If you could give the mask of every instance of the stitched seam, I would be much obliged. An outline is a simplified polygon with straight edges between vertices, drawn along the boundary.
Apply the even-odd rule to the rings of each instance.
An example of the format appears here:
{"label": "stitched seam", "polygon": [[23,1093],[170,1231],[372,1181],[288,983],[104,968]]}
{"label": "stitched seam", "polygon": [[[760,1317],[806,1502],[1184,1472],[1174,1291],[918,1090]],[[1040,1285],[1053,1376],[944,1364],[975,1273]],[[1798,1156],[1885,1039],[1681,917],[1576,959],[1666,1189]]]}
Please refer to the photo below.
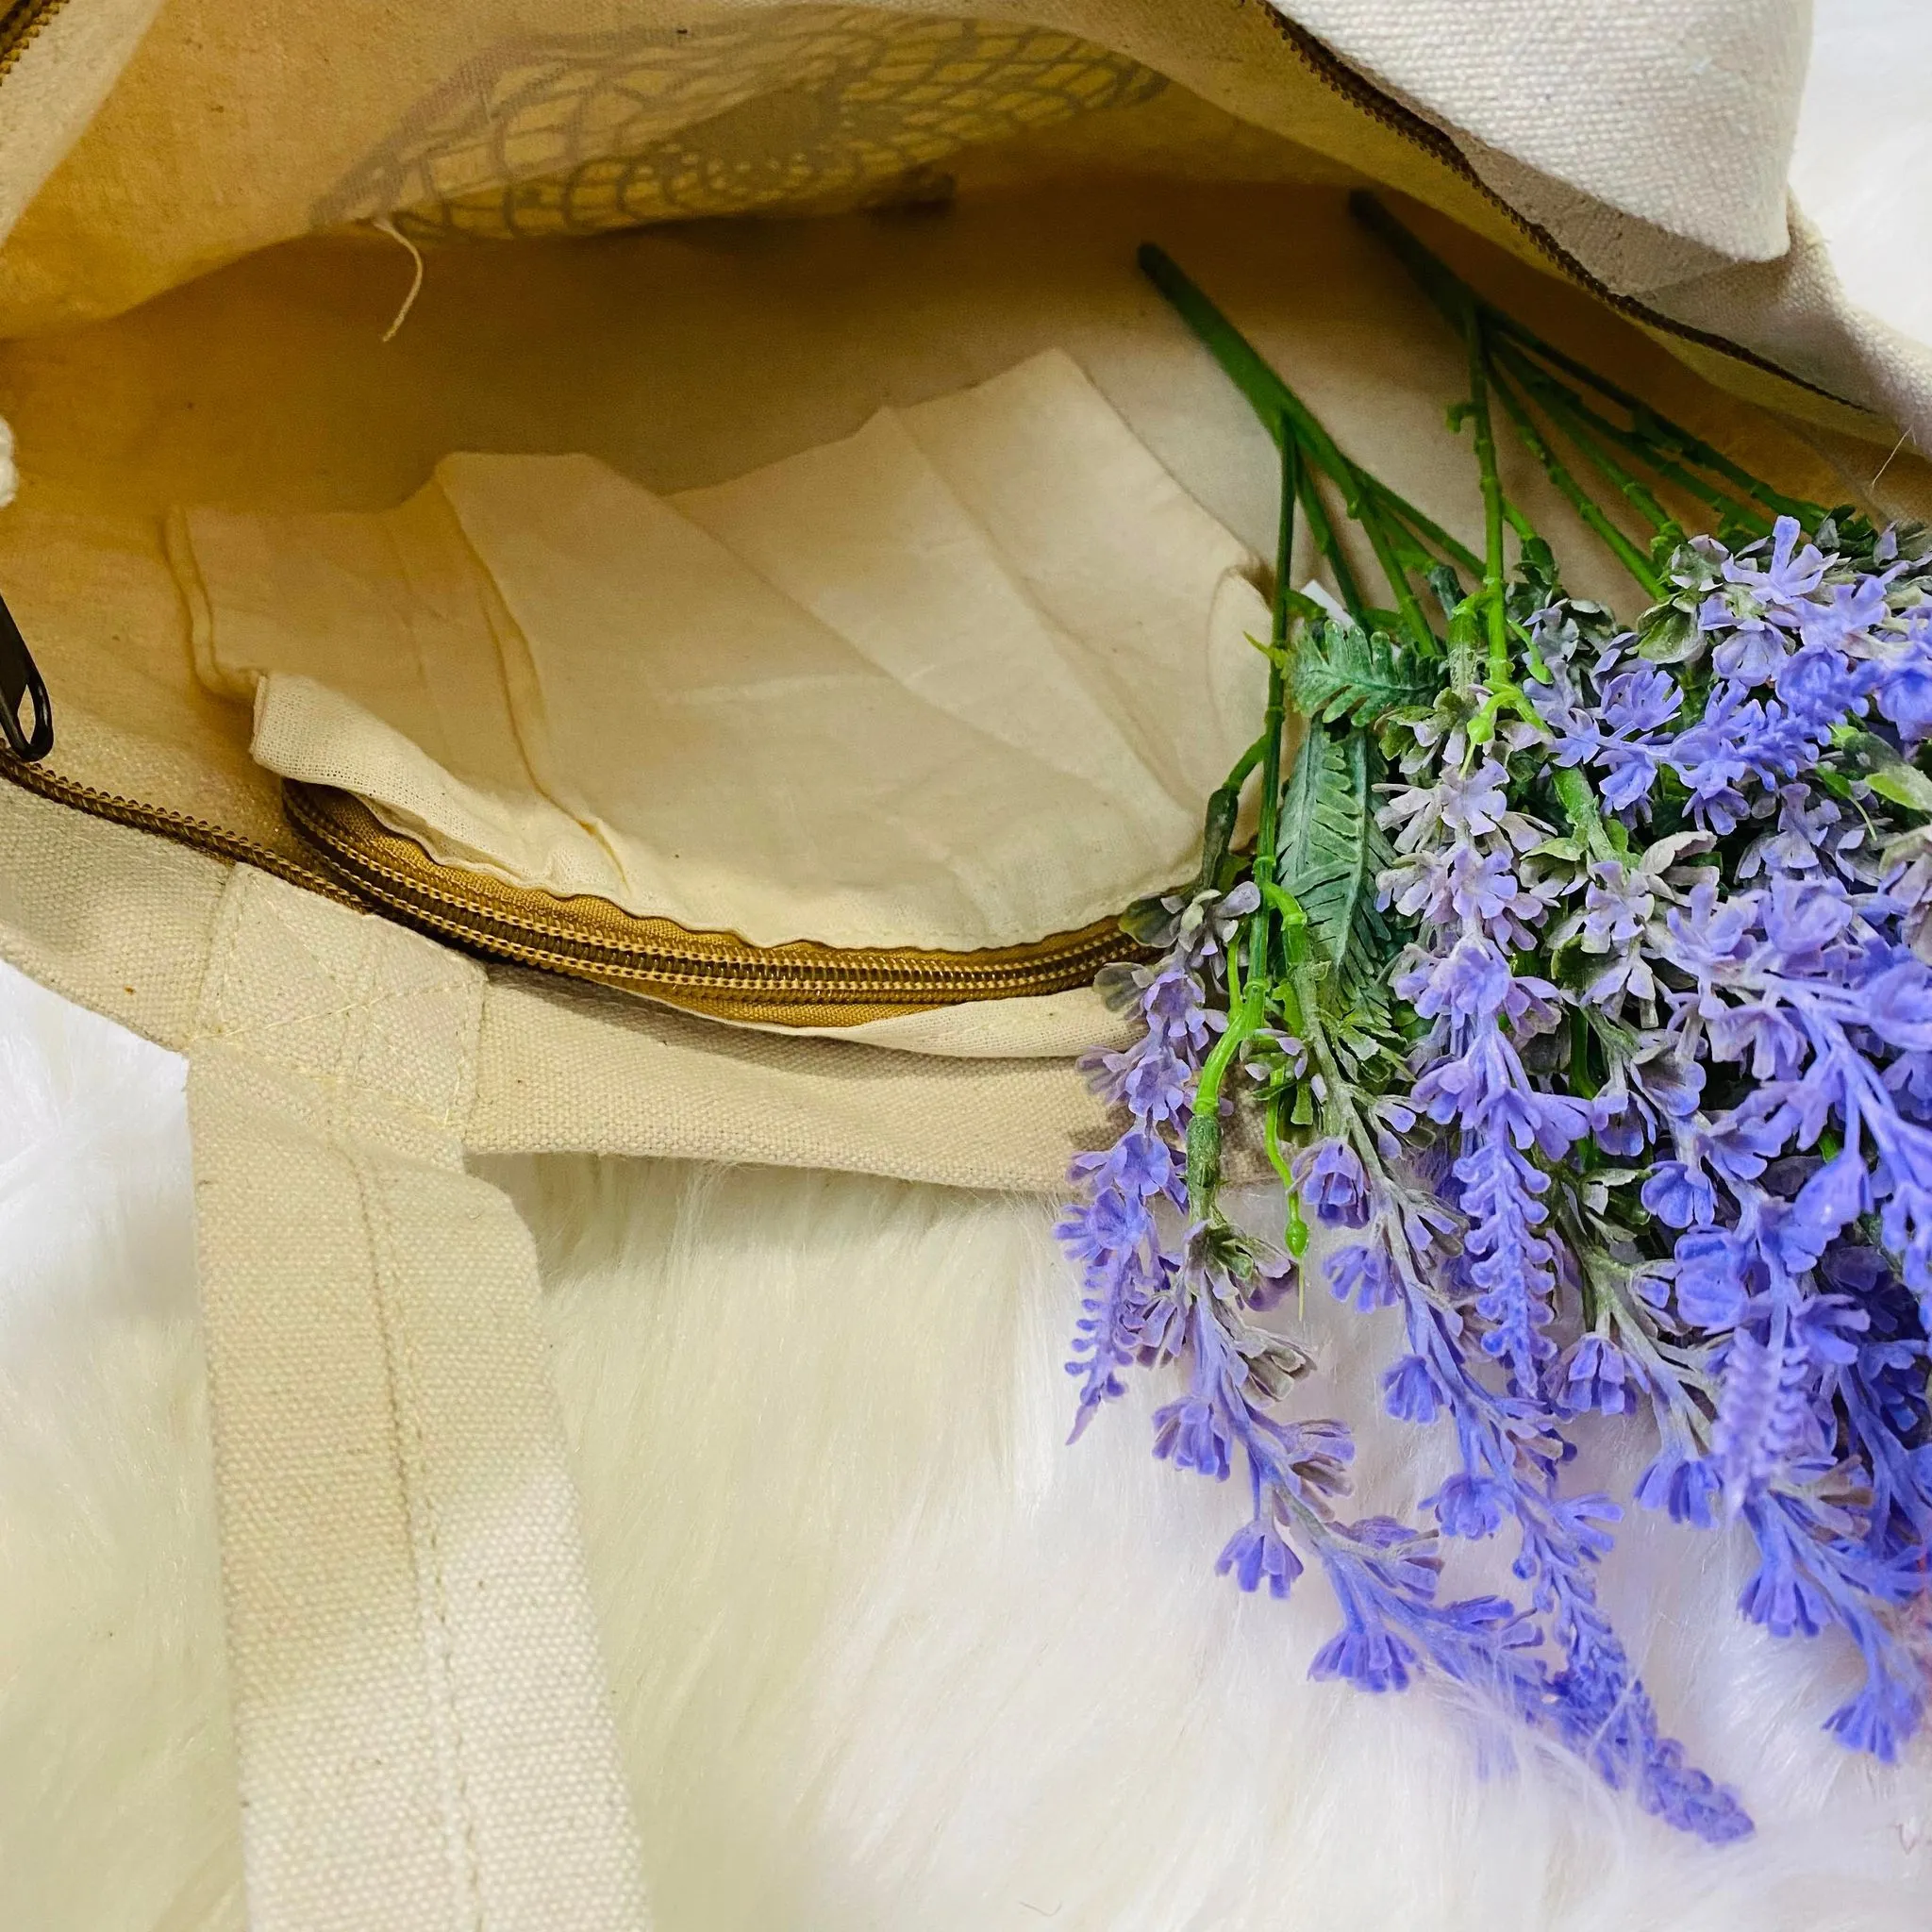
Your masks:
{"label": "stitched seam", "polygon": [[[380,1102],[447,1131],[454,1129],[464,1083],[471,1001],[466,980],[446,974],[376,995],[370,988],[375,966],[389,955],[396,935],[375,922],[370,922],[359,955],[360,971],[354,992],[341,1004],[307,1008],[282,1017],[250,1022],[228,1012],[228,995],[254,912],[272,920],[279,932],[332,986],[341,987],[341,975],[291,923],[269,887],[258,887],[251,874],[237,871],[238,906],[206,1022],[209,1036],[232,1044],[244,1042],[262,1059],[325,1083],[340,1096],[348,1091]],[[382,1008],[408,1003],[442,1006],[447,1049],[454,1062],[442,1103],[425,1102],[377,1082],[374,1091],[363,1094],[358,1078],[368,1056],[347,1050],[347,1037],[357,1034],[351,1023]],[[336,1042],[335,1066],[325,1064],[327,1055],[300,1048],[263,1051],[258,1044],[264,1035],[324,1024],[344,1021],[344,1036]]]}
{"label": "stitched seam", "polygon": [[450,1131],[457,1131],[469,1113],[474,1097],[475,1061],[482,1011],[483,989],[480,974],[453,984],[447,993],[452,1013],[449,1082],[439,1118]]}
{"label": "stitched seam", "polygon": [[420,1364],[414,1337],[395,1291],[393,1217],[376,1172],[358,1147],[342,1148],[355,1174],[372,1263],[372,1284],[385,1356],[397,1474],[409,1530],[419,1612],[425,1650],[425,1685],[432,1707],[432,1735],[445,1771],[444,1823],[452,1882],[467,1926],[480,1932],[484,1916],[475,1811],[467,1776],[467,1751],[456,1684],[447,1580],[441,1553],[439,1515],[428,1476],[429,1454],[420,1406]]}
{"label": "stitched seam", "polygon": [[[422,963],[434,968],[436,975],[375,995],[371,984],[378,967],[399,958],[407,964],[416,964],[418,947],[425,943],[373,920],[364,923],[360,964],[354,996],[346,1006],[309,1009],[297,1020],[366,1019],[378,1008],[420,1002],[425,1008],[438,1001],[449,1011],[447,1049],[458,1063],[451,1091],[459,1081],[465,1032],[464,982],[449,974],[441,957]],[[290,922],[281,905],[271,900],[265,907],[285,938],[313,962],[322,974],[335,984],[328,963]],[[376,1090],[387,1101],[447,1126],[454,1119],[453,1098],[437,1112],[411,1096],[376,1082]],[[343,1054],[343,1063],[360,1076],[367,1058],[360,1049],[368,1035],[344,1024],[344,1047],[351,1036],[358,1040],[357,1051]],[[237,1030],[243,1035],[270,1030],[263,1025]],[[339,1069],[329,1069],[330,1077],[341,1077]]]}
{"label": "stitched seam", "polygon": [[[421,1365],[397,1269],[394,1220],[375,1165],[345,1131],[350,1124],[331,1103],[331,1134],[344,1148],[356,1175],[371,1262],[371,1277],[384,1349],[398,1476],[408,1529],[418,1610],[425,1649],[425,1690],[431,1707],[431,1736],[442,1772],[445,1850],[465,1926],[480,1929],[483,1916],[474,1809],[468,1784],[463,1734],[455,1678],[447,1584],[441,1553],[439,1514],[429,1476],[429,1446],[423,1421]],[[336,1066],[327,1070],[340,1100],[358,1091],[341,1070],[359,1071],[366,1058],[371,1019],[379,1004],[371,989],[388,956],[383,930],[372,922],[358,934],[353,1000],[343,1011]],[[272,906],[277,924],[298,946],[306,943]]]}
{"label": "stitched seam", "polygon": [[245,910],[244,895],[249,890],[253,875],[242,868],[235,868],[218,914],[217,942],[220,947],[220,973],[211,994],[204,997],[198,1024],[211,1034],[221,1033],[228,991],[235,971]]}

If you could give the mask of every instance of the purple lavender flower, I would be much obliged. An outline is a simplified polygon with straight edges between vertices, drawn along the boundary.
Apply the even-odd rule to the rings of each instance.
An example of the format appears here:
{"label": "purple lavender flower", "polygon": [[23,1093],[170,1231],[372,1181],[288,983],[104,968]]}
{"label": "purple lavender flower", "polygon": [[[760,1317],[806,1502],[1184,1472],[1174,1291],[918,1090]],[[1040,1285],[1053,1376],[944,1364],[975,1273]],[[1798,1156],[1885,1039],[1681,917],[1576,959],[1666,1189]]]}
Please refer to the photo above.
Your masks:
{"label": "purple lavender flower", "polygon": [[1623,950],[1644,934],[1656,907],[1655,880],[1641,870],[1634,871],[1614,858],[1591,865],[1580,928],[1586,943],[1606,950]]}
{"label": "purple lavender flower", "polygon": [[1474,1475],[1464,1470],[1447,1478],[1426,1501],[1445,1535],[1474,1541],[1493,1535],[1513,1514],[1510,1486],[1492,1477]]}
{"label": "purple lavender flower", "polygon": [[1716,1521],[1715,1506],[1723,1486],[1720,1472],[1681,1437],[1668,1441],[1639,1479],[1633,1494],[1643,1507],[1666,1509],[1672,1520],[1708,1529]]}
{"label": "purple lavender flower", "polygon": [[1231,1538],[1215,1561],[1216,1574],[1232,1574],[1242,1591],[1254,1593],[1265,1580],[1270,1594],[1276,1599],[1287,1599],[1293,1582],[1303,1574],[1304,1566],[1272,1522],[1257,1518],[1250,1521]]}
{"label": "purple lavender flower", "polygon": [[1537,1408],[1491,1391],[1471,1372],[1461,1342],[1461,1324],[1426,1292],[1407,1239],[1407,1217],[1399,1202],[1383,1201],[1366,1241],[1331,1258],[1331,1276],[1353,1281],[1367,1274],[1394,1287],[1410,1351],[1384,1377],[1385,1400],[1392,1412],[1424,1422],[1444,1413],[1453,1419],[1465,1467],[1428,1500],[1444,1533],[1484,1537],[1513,1519],[1522,1541],[1515,1571],[1530,1582],[1565,1665],[1552,1676],[1534,1660],[1539,1626],[1499,1599],[1477,1599],[1430,1611],[1414,1603],[1380,1620],[1364,1604],[1367,1591],[1337,1578],[1337,1597],[1344,1603],[1344,1629],[1317,1660],[1318,1673],[1349,1676],[1370,1688],[1394,1688],[1424,1654],[1444,1673],[1509,1695],[1524,1721],[1552,1730],[1616,1787],[1633,1789],[1645,1807],[1680,1827],[1719,1842],[1749,1833],[1751,1824],[1733,1795],[1684,1763],[1680,1747],[1660,1734],[1653,1707],[1595,1600],[1591,1570],[1609,1545],[1602,1524],[1616,1513],[1606,1498],[1559,1496],[1556,1480],[1563,1451]]}
{"label": "purple lavender flower", "polygon": [[1574,1410],[1619,1414],[1636,1408],[1636,1386],[1641,1374],[1607,1337],[1594,1332],[1581,1337],[1563,1357],[1561,1389],[1565,1406]]}
{"label": "purple lavender flower", "polygon": [[[1245,1476],[1249,1511],[1215,1562],[1242,1590],[1284,1598],[1307,1566],[1325,1574],[1341,1617],[1312,1671],[1382,1691],[1431,1671],[1484,1690],[1674,1824],[1720,1841],[1750,1828],[1741,1809],[1667,1739],[1594,1591],[1617,1506],[1561,1487],[1577,1417],[1653,1411],[1662,1439],[1635,1498],[1687,1524],[1743,1523],[1760,1558],[1740,1607],[1780,1636],[1841,1630],[1865,1660],[1865,1684],[1829,1721],[1846,1743],[1890,1757],[1921,1722],[1925,1688],[1899,1622],[1927,1613],[1932,1537],[1932,837],[1902,829],[1894,800],[1919,795],[1913,750],[1932,730],[1932,558],[1904,563],[1890,536],[1780,519],[1769,539],[1733,553],[1707,537],[1682,545],[1669,564],[1671,608],[1621,633],[1607,613],[1545,596],[1547,556],[1510,594],[1509,625],[1529,625],[1536,724],[1509,715],[1513,693],[1460,686],[1431,712],[1384,723],[1407,748],[1379,818],[1395,849],[1376,903],[1409,944],[1380,991],[1348,1005],[1280,932],[1242,956],[1241,1057],[1310,1219],[1352,1231],[1327,1266],[1339,1300],[1400,1319],[1400,1349],[1380,1378],[1389,1416],[1454,1431],[1457,1465],[1422,1503],[1433,1530],[1340,1514],[1352,1442],[1339,1424],[1289,1421],[1281,1405],[1297,1355],[1257,1321],[1291,1279],[1187,1194],[1184,1152],[1200,1065],[1223,1028],[1235,933],[1262,902],[1255,883],[1169,903],[1160,962],[1113,972],[1142,1027],[1132,1048],[1089,1058],[1090,1078],[1128,1118],[1118,1142],[1074,1164],[1081,1198],[1060,1231],[1085,1279],[1072,1370],[1082,1385],[1075,1434],[1136,1366],[1166,1366],[1182,1383],[1155,1414],[1155,1454],[1222,1483]],[[1439,1539],[1512,1536],[1525,1601],[1441,1599]]]}
{"label": "purple lavender flower", "polygon": [[1924,603],[1906,614],[1884,660],[1877,698],[1879,713],[1897,727],[1902,741],[1911,748],[1932,734],[1932,603]]}
{"label": "purple lavender flower", "polygon": [[1381,1379],[1385,1408],[1395,1419],[1424,1424],[1433,1422],[1448,1399],[1424,1357],[1411,1354],[1400,1358],[1385,1372]]}
{"label": "purple lavender flower", "polygon": [[1384,1253],[1367,1243],[1342,1246],[1332,1253],[1327,1269],[1336,1299],[1353,1303],[1361,1313],[1394,1305],[1399,1291],[1394,1274]]}
{"label": "purple lavender flower", "polygon": [[1679,714],[1684,695],[1673,678],[1658,666],[1641,661],[1604,682],[1599,700],[1599,714],[1609,734],[1619,738],[1646,737],[1660,730]]}
{"label": "purple lavender flower", "polygon": [[1740,858],[1736,874],[1740,879],[1817,873],[1849,880],[1869,835],[1863,822],[1847,814],[1835,800],[1816,797],[1807,784],[1787,784],[1777,789],[1775,828],[1758,836]]}
{"label": "purple lavender flower", "polygon": [[1777,621],[1799,622],[1824,575],[1825,558],[1808,541],[1799,548],[1803,533],[1799,523],[1791,516],[1779,516],[1774,525],[1771,558],[1762,570],[1753,559],[1757,544],[1724,560],[1721,574],[1727,584],[1739,587],[1746,595],[1745,610]]}
{"label": "purple lavender flower", "polygon": [[1368,1218],[1367,1177],[1360,1159],[1343,1141],[1331,1138],[1317,1142],[1296,1160],[1294,1171],[1303,1201],[1313,1208],[1324,1224],[1360,1228]]}
{"label": "purple lavender flower", "polygon": [[1181,1162],[1170,1137],[1184,1130],[1189,1100],[1202,1058],[1225,1020],[1208,1006],[1197,924],[1156,968],[1134,970],[1127,984],[1144,1031],[1126,1052],[1089,1054],[1081,1063],[1094,1088],[1128,1112],[1128,1123],[1113,1148],[1074,1158],[1069,1176],[1079,1196],[1056,1229],[1064,1247],[1083,1270],[1082,1302],[1068,1372],[1082,1383],[1072,1436],[1078,1438],[1101,1405],[1125,1392],[1120,1371],[1145,1354],[1166,1355],[1177,1307],[1174,1291],[1177,1257],[1164,1247],[1156,1211],[1161,1201],[1179,1206],[1183,1197]]}
{"label": "purple lavender flower", "polygon": [[1407,976],[1418,1012],[1441,1018],[1438,1033],[1446,1049],[1415,1084],[1414,1100],[1434,1120],[1459,1127],[1463,1150],[1455,1166],[1469,1224],[1464,1244],[1470,1277],[1481,1291],[1475,1307],[1490,1324],[1482,1345],[1507,1363],[1520,1394],[1541,1391],[1542,1363],[1556,1352],[1547,1335],[1555,1280],[1555,1247],[1541,1233],[1547,1178],[1529,1157],[1534,1150],[1557,1159],[1589,1128],[1590,1111],[1567,1097],[1537,1091],[1502,1026],[1513,982],[1506,960],[1481,937],[1465,934],[1444,959]]}

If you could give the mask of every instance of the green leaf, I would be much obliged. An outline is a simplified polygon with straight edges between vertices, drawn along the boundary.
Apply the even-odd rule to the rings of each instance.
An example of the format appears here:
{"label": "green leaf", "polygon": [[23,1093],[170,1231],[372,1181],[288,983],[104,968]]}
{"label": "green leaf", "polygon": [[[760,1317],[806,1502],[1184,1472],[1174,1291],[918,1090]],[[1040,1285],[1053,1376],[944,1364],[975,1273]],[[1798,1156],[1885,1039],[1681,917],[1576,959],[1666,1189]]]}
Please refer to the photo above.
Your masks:
{"label": "green leaf", "polygon": [[1374,818],[1373,788],[1377,762],[1363,731],[1337,729],[1312,723],[1290,779],[1283,801],[1277,863],[1277,881],[1300,904],[1307,919],[1309,937],[1328,963],[1339,990],[1352,999],[1356,989],[1376,979],[1396,948],[1389,925],[1374,904],[1376,875],[1393,861],[1394,854]]}
{"label": "green leaf", "polygon": [[1426,579],[1446,621],[1452,618],[1467,597],[1455,569],[1449,565],[1436,562],[1426,571]]}
{"label": "green leaf", "polygon": [[1694,614],[1674,602],[1653,606],[1641,622],[1638,634],[1638,655],[1651,661],[1668,664],[1685,661],[1702,650],[1705,641]]}
{"label": "green leaf", "polygon": [[1932,780],[1913,767],[1903,762],[1872,774],[1868,781],[1873,791],[1894,804],[1924,813],[1932,813]]}
{"label": "green leaf", "polygon": [[1157,894],[1133,902],[1120,917],[1119,924],[1125,935],[1143,946],[1158,946],[1171,938],[1176,916],[1174,910],[1166,905],[1162,895]]}
{"label": "green leaf", "polygon": [[1417,660],[1382,632],[1368,634],[1358,627],[1331,621],[1306,632],[1297,652],[1291,696],[1294,708],[1310,719],[1329,723],[1349,722],[1370,728],[1393,709],[1432,704],[1441,681],[1440,666]]}
{"label": "green leaf", "polygon": [[1897,750],[1876,735],[1841,725],[1834,735],[1835,749],[1851,758],[1872,791],[1891,803],[1921,814],[1932,814],[1932,778],[1906,760]]}

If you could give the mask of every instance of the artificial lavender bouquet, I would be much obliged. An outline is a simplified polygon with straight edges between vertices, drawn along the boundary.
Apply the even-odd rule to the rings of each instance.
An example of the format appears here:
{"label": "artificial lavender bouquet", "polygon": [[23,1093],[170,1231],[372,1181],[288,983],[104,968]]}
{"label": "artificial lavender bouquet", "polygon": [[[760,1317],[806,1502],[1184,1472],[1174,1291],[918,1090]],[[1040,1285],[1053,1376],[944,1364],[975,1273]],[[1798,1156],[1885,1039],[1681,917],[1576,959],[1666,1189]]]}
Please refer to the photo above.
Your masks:
{"label": "artificial lavender bouquet", "polygon": [[[1154,962],[1108,972],[1102,991],[1138,1020],[1136,1043],[1086,1063],[1126,1124],[1111,1148],[1079,1158],[1060,1238],[1082,1269],[1076,1437],[1137,1368],[1170,1378],[1153,1448],[1176,1468],[1240,1484],[1248,1507],[1216,1564],[1242,1589],[1286,1597],[1311,1565],[1324,1575],[1341,1620],[1311,1671],[1381,1691],[1438,1672],[1571,1750],[1669,1823],[1720,1841],[1750,1831],[1747,1814],[1668,1738],[1594,1588],[1623,1505],[1565,1483],[1576,1419],[1597,1411],[1655,1444],[1631,1501],[1705,1529],[1741,1524],[1757,1553],[1740,1609],[1775,1634],[1849,1641],[1863,1684],[1828,1720],[1845,1745],[1890,1760],[1922,1721],[1932,1493],[1927,1334],[1932,1321],[1932,534],[1788,498],[1481,300],[1372,201],[1359,206],[1467,344],[1468,393],[1450,417],[1472,434],[1486,519],[1478,556],[1348,459],[1289,388],[1163,254],[1142,264],[1260,412],[1282,452],[1282,513],[1267,707],[1257,740],[1209,803],[1198,882],[1129,916]],[[1304,1418],[1297,1379],[1309,1363],[1277,1313],[1319,1224],[1331,1292],[1378,1324],[1388,1417],[1453,1433],[1459,1465],[1407,1523],[1348,1512],[1349,1424]],[[1634,625],[1565,591],[1557,559],[1499,480],[1498,418],[1629,573],[1644,606]],[[1224,1140],[1235,1129],[1266,1154],[1287,1197],[1278,1249],[1237,1231],[1220,1208]],[[1517,1594],[1447,1598],[1440,1584],[1444,1539],[1510,1539]],[[1288,560],[1298,513],[1333,578],[1341,617],[1292,590]],[[1337,542],[1331,502],[1361,526],[1387,591],[1375,603]],[[1241,799],[1258,791],[1257,835],[1235,847]],[[1673,508],[1694,507],[1710,533],[1689,536]]]}

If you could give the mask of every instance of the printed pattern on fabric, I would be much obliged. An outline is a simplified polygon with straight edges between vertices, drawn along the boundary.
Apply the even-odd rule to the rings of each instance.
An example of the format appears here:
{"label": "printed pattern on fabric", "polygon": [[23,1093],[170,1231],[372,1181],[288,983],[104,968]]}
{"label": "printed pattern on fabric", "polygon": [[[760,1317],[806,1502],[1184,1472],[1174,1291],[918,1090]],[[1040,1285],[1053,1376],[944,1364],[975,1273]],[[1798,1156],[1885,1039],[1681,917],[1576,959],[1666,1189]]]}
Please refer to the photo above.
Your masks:
{"label": "printed pattern on fabric", "polygon": [[497,42],[416,106],[389,138],[316,205],[315,225],[391,213],[411,240],[497,240],[589,233],[659,221],[798,206],[827,207],[943,196],[949,185],[934,165],[958,150],[1028,133],[1091,110],[1141,103],[1167,87],[1164,77],[1074,35],[1029,25],[954,19],[897,19],[870,8],[786,8],[742,24],[542,37]]}

